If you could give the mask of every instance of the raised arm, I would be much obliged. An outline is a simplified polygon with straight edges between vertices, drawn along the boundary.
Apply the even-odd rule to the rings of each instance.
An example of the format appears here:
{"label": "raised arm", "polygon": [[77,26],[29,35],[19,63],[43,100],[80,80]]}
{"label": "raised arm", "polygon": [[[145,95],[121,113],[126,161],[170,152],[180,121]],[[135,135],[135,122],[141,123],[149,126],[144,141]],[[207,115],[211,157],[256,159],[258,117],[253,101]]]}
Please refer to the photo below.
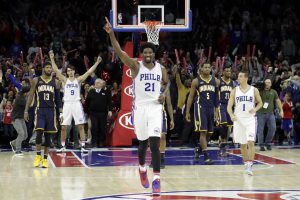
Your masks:
{"label": "raised arm", "polygon": [[93,74],[93,73],[96,69],[98,65],[102,62],[102,57],[100,56],[98,56],[96,62],[94,64],[86,73],[79,77],[78,78],[79,83],[81,83],[85,81],[89,76]]}
{"label": "raised arm", "polygon": [[105,16],[106,24],[104,27],[105,31],[108,33],[113,47],[115,51],[120,58],[123,63],[129,67],[134,74],[137,74],[139,69],[139,65],[137,60],[134,59],[129,57],[127,53],[122,50],[117,40],[116,39],[115,35],[112,29],[112,27],[108,19]]}
{"label": "raised arm", "polygon": [[57,66],[55,62],[55,58],[54,53],[51,49],[51,51],[49,51],[49,55],[51,62],[51,64],[55,73],[56,73],[56,75],[63,83],[63,85],[66,81],[66,78],[60,71]]}
{"label": "raised arm", "polygon": [[29,92],[28,98],[26,104],[24,112],[24,117],[25,121],[29,122],[27,121],[29,120],[28,111],[30,105],[31,105],[34,95],[34,93],[36,89],[38,79],[37,77],[33,79],[32,82],[31,88]]}
{"label": "raised arm", "polygon": [[190,109],[194,99],[195,94],[197,89],[198,84],[198,80],[196,77],[192,82],[190,91],[187,102],[186,109],[186,115],[185,117],[187,122],[190,122],[191,121],[190,116]]}

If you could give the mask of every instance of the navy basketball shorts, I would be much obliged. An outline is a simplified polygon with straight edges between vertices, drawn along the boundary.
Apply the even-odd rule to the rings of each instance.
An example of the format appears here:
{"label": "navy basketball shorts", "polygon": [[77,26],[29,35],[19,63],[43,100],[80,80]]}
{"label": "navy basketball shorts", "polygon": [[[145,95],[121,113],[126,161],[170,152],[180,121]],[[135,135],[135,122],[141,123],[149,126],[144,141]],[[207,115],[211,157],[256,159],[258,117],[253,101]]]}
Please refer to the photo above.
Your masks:
{"label": "navy basketball shorts", "polygon": [[213,133],[214,127],[214,108],[212,107],[206,107],[202,106],[197,103],[195,103],[194,106],[194,118],[195,132],[204,132]]}
{"label": "navy basketball shorts", "polygon": [[55,133],[57,132],[56,117],[56,112],[55,108],[39,108],[37,107],[35,111],[35,129],[33,130],[37,131],[40,130],[45,132],[46,133]]}

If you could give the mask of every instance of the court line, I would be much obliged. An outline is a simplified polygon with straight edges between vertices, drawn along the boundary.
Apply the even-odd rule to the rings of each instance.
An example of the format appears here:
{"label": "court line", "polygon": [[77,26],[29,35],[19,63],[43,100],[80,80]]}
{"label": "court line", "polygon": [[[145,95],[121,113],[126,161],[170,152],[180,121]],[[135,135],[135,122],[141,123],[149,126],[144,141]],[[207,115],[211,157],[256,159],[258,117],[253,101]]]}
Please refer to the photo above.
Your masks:
{"label": "court line", "polygon": [[87,165],[86,164],[86,163],[81,160],[83,159],[81,159],[76,155],[77,154],[72,151],[71,153],[75,156],[73,157],[76,157],[82,165],[86,168],[90,169],[91,168]]}
{"label": "court line", "polygon": [[51,157],[49,153],[48,154],[49,162],[50,162],[53,168],[57,168]]}

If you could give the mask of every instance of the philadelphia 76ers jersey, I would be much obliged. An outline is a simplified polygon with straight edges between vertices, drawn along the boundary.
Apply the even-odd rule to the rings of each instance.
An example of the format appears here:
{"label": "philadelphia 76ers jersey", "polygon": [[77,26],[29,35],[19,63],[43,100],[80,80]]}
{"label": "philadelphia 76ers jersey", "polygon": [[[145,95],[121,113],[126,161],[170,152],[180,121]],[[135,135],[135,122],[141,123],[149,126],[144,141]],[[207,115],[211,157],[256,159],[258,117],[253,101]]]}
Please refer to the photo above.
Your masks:
{"label": "philadelphia 76ers jersey", "polygon": [[245,92],[245,93],[241,91],[240,86],[238,86],[236,87],[235,96],[235,109],[234,114],[238,117],[251,117],[255,115],[248,112],[255,107],[255,100],[254,89],[256,89],[252,86],[251,85],[247,92]]}
{"label": "philadelphia 76ers jersey", "polygon": [[154,64],[155,66],[151,69],[146,68],[143,63],[142,61],[138,61],[140,66],[139,71],[137,75],[133,81],[133,104],[138,105],[150,103],[159,103],[158,100],[159,96],[161,93],[162,70],[160,64],[156,62]]}
{"label": "philadelphia 76ers jersey", "polygon": [[64,94],[63,101],[65,102],[69,102],[80,101],[81,97],[80,96],[80,86],[77,79],[74,79],[74,81],[70,81],[68,78],[64,86]]}

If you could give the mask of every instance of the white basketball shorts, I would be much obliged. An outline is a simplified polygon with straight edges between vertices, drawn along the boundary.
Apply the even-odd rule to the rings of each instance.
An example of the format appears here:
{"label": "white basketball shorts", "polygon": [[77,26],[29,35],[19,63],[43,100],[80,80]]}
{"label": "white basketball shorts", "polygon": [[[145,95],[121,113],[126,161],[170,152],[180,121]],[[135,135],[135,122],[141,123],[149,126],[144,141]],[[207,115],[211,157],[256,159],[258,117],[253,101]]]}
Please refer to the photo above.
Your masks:
{"label": "white basketball shorts", "polygon": [[256,137],[256,130],[257,126],[256,117],[254,116],[252,117],[247,117],[243,118],[241,117],[237,119],[237,120],[233,122],[233,139],[235,143],[246,144],[249,142],[247,141],[254,141],[255,143]]}
{"label": "white basketball shorts", "polygon": [[63,120],[62,125],[71,125],[72,118],[74,118],[75,124],[76,125],[81,124],[85,124],[84,113],[82,105],[80,101],[75,101],[77,102],[65,102],[63,106]]}
{"label": "white basketball shorts", "polygon": [[138,140],[145,140],[149,138],[150,137],[159,137],[161,136],[162,128],[163,116],[162,111],[163,113],[162,105],[160,104],[149,104],[145,105],[136,105],[132,113],[134,130]]}

